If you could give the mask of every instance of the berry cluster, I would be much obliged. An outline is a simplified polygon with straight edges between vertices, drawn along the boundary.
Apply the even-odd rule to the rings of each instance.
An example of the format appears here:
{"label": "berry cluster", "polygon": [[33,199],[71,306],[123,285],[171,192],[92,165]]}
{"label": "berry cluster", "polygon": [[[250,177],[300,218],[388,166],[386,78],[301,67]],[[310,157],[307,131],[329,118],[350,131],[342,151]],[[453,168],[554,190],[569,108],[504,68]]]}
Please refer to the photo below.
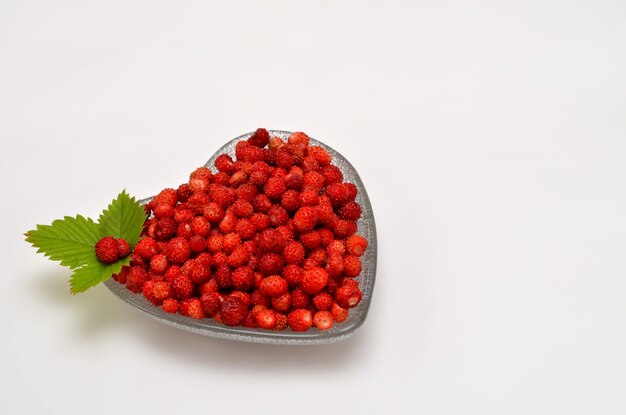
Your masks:
{"label": "berry cluster", "polygon": [[115,238],[111,236],[105,236],[96,243],[95,248],[96,255],[99,261],[106,264],[111,264],[116,262],[120,259],[126,258],[131,252],[131,248],[128,242],[121,238]]}
{"label": "berry cluster", "polygon": [[348,310],[360,302],[362,294],[356,279],[362,267],[360,258],[368,246],[367,240],[356,234],[362,207],[356,202],[357,188],[353,183],[344,183],[341,171],[331,163],[331,156],[322,147],[310,145],[308,136],[300,132],[292,134],[286,142],[278,137],[271,137],[266,129],[258,129],[249,139],[236,144],[235,159],[224,153],[215,160],[215,172],[203,166],[191,173],[189,181],[176,189],[164,189],[146,206],[149,216],[140,241],[134,248],[131,264],[113,277],[132,291],[141,294],[168,313],[179,313],[196,319],[211,318],[226,325],[279,330],[289,327],[294,331],[305,331],[314,326],[324,331],[347,318]]}

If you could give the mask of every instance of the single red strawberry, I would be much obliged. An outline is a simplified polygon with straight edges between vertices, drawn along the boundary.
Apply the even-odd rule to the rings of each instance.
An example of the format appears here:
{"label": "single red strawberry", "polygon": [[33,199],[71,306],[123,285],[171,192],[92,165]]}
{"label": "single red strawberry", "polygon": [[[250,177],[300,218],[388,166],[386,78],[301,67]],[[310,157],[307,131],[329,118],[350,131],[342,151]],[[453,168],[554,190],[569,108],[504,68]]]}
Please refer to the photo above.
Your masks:
{"label": "single red strawberry", "polygon": [[297,309],[288,314],[288,323],[293,331],[305,331],[309,329],[312,325],[312,315],[310,311],[306,309]]}

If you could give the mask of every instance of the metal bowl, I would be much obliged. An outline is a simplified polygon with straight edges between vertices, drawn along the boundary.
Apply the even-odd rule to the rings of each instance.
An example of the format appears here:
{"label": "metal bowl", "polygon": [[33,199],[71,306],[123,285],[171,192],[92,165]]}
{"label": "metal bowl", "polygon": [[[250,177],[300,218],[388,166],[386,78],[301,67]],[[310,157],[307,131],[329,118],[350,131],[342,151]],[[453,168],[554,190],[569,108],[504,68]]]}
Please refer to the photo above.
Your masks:
{"label": "metal bowl", "polygon": [[[362,293],[362,300],[356,307],[349,310],[348,318],[343,322],[335,324],[331,329],[324,331],[314,328],[304,332],[295,332],[288,328],[282,331],[277,331],[240,327],[232,327],[216,323],[213,319],[197,320],[177,314],[169,314],[149,302],[140,294],[133,293],[111,278],[105,282],[106,286],[123,301],[150,317],[168,325],[191,332],[212,337],[255,343],[291,345],[305,345],[326,344],[342,340],[354,334],[361,326],[366,318],[371,301],[375,282],[377,259],[377,242],[375,222],[370,202],[365,188],[356,170],[341,154],[321,142],[311,138],[311,144],[323,147],[331,154],[334,164],[342,171],[345,181],[354,183],[358,189],[357,202],[361,205],[363,213],[358,223],[358,233],[366,238],[369,243],[367,250],[361,258],[363,266],[361,274],[357,277]],[[236,143],[249,138],[253,133],[247,133],[232,140],[220,148],[207,162],[205,166],[214,170],[213,165],[217,156],[224,153],[234,156]],[[287,139],[291,132],[270,129],[270,135]],[[153,198],[146,198],[141,203],[146,203]]]}

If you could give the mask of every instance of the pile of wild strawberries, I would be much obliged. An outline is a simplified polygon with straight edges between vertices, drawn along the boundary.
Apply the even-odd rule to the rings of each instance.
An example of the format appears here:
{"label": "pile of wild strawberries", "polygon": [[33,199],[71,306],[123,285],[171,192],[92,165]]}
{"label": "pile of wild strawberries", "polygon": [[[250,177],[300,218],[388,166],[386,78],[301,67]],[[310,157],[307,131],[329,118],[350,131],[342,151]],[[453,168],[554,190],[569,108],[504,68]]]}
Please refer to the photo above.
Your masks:
{"label": "pile of wild strawberries", "polygon": [[151,302],[169,313],[179,313],[196,319],[211,318],[226,325],[279,330],[307,331],[312,325],[324,331],[347,318],[348,310],[360,302],[362,294],[356,279],[362,268],[360,259],[367,247],[367,240],[356,234],[362,207],[355,201],[357,189],[353,183],[344,183],[341,171],[331,163],[331,155],[321,147],[309,145],[309,137],[301,132],[291,134],[286,142],[278,137],[271,137],[266,129],[258,129],[251,137],[236,144],[236,161],[224,153],[215,160],[216,173],[202,166],[192,172],[189,181],[176,189],[163,189],[146,207],[148,214],[141,240],[134,248],[131,264],[113,277],[135,293],[142,293]]}

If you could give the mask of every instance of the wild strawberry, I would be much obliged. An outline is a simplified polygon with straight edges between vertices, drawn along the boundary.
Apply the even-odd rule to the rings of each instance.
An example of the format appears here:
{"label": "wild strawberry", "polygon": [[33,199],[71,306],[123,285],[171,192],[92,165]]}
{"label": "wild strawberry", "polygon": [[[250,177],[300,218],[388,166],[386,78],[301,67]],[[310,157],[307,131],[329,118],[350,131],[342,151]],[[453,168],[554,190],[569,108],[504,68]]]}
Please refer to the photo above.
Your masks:
{"label": "wild strawberry", "polygon": [[301,168],[296,166],[292,166],[287,174],[284,179],[285,185],[287,189],[298,191],[302,190],[304,183],[304,173]]}
{"label": "wild strawberry", "polygon": [[267,130],[263,128],[258,128],[252,135],[248,140],[248,143],[253,146],[259,147],[261,148],[266,146],[269,142],[270,136]]}
{"label": "wild strawberry", "polygon": [[248,290],[252,288],[254,283],[254,272],[252,268],[248,266],[242,266],[235,269],[231,275],[231,282],[233,287],[238,290]]}
{"label": "wild strawberry", "polygon": [[309,144],[309,138],[305,133],[301,132],[296,132],[291,134],[288,138],[288,142],[292,144],[303,144],[306,146],[310,145]]}
{"label": "wild strawberry", "polygon": [[294,232],[292,229],[292,224],[291,226],[289,222],[287,225],[277,226],[276,231],[280,233],[285,243],[289,241],[294,240]]}
{"label": "wild strawberry", "polygon": [[297,191],[293,190],[288,190],[282,195],[281,202],[281,206],[290,213],[296,210],[300,207],[300,195]]}
{"label": "wild strawberry", "polygon": [[317,309],[321,311],[330,310],[332,306],[333,302],[333,298],[330,294],[326,292],[322,292],[313,297],[313,303]]}
{"label": "wild strawberry", "polygon": [[348,202],[350,198],[350,193],[349,195],[348,188],[342,183],[332,183],[326,187],[326,194],[330,199],[333,205],[339,207],[343,206]]}
{"label": "wild strawberry", "polygon": [[234,203],[232,206],[233,213],[240,218],[249,218],[254,212],[253,206],[249,201],[239,198]]}
{"label": "wild strawberry", "polygon": [[164,279],[169,282],[172,282],[176,277],[180,275],[180,267],[175,265],[167,268],[166,273],[165,271]]}
{"label": "wild strawberry", "polygon": [[267,309],[265,308],[258,311],[254,316],[257,323],[259,327],[270,330],[275,328],[277,323],[276,314],[273,310]]}
{"label": "wild strawberry", "polygon": [[228,256],[228,264],[233,267],[239,267],[246,264],[249,260],[251,255],[242,244],[241,246],[236,247],[234,251]]}
{"label": "wild strawberry", "polygon": [[327,151],[321,147],[317,146],[310,146],[307,150],[307,155],[313,157],[322,165],[328,165],[332,161],[331,157]]}
{"label": "wild strawberry", "polygon": [[199,291],[201,295],[204,294],[208,293],[217,292],[219,291],[219,287],[216,282],[215,278],[212,278],[204,283],[199,287]]}
{"label": "wild strawberry", "polygon": [[310,206],[306,206],[299,209],[294,216],[294,224],[300,232],[305,232],[309,231],[313,229],[317,223],[318,218],[316,209]]}
{"label": "wild strawberry", "polygon": [[362,269],[362,265],[359,257],[353,256],[348,256],[343,257],[343,263],[344,267],[343,272],[348,277],[356,277],[360,274]]}
{"label": "wild strawberry", "polygon": [[203,192],[207,190],[210,183],[213,175],[209,168],[204,167],[200,167],[191,173],[189,183],[190,190],[193,192]]}
{"label": "wild strawberry", "polygon": [[312,191],[319,192],[323,188],[324,184],[324,177],[320,173],[313,171],[304,174],[304,188],[310,190],[314,190]]}
{"label": "wild strawberry", "polygon": [[218,267],[223,265],[227,265],[228,261],[228,256],[225,252],[221,251],[213,254],[213,258],[212,258],[214,267]]}
{"label": "wild strawberry", "polygon": [[160,303],[158,302],[154,296],[153,290],[155,282],[156,281],[150,280],[148,280],[143,284],[142,289],[142,293],[145,298],[153,304],[155,305],[159,305]]}
{"label": "wild strawberry", "polygon": [[212,180],[212,184],[221,185],[227,185],[229,182],[230,176],[227,174],[223,172],[219,172],[215,174],[214,173]]}
{"label": "wild strawberry", "polygon": [[203,206],[202,213],[207,220],[212,224],[215,225],[220,223],[224,216],[224,210],[221,206],[214,202],[211,202]]}
{"label": "wild strawberry", "polygon": [[131,254],[131,248],[129,244],[125,239],[121,238],[117,238],[116,241],[119,259],[121,259],[125,258],[129,255]]}
{"label": "wild strawberry", "polygon": [[320,169],[320,165],[318,161],[314,157],[310,156],[307,156],[303,159],[302,164],[302,168],[304,172],[312,172],[317,171]]}
{"label": "wild strawberry", "polygon": [[168,217],[173,217],[175,214],[175,209],[173,206],[164,204],[162,203],[157,203],[153,209],[154,215],[157,219]]}
{"label": "wild strawberry", "polygon": [[342,219],[337,219],[333,225],[333,230],[336,237],[342,239],[347,238],[355,234],[357,230],[357,226],[355,222],[351,221],[347,221]]}
{"label": "wild strawberry", "polygon": [[282,148],[276,151],[275,162],[277,166],[282,168],[287,169],[294,165],[296,161],[294,157],[291,153],[287,148],[287,146],[283,146]]}
{"label": "wild strawberry", "polygon": [[196,216],[191,222],[191,229],[193,234],[205,237],[208,235],[211,227],[209,221],[203,216]]}
{"label": "wild strawberry", "polygon": [[174,219],[170,217],[164,217],[157,220],[155,229],[154,234],[154,238],[158,240],[168,240],[176,235],[178,225]]}
{"label": "wild strawberry", "polygon": [[295,287],[299,286],[300,282],[304,273],[303,269],[297,265],[291,264],[285,267],[282,274],[283,276],[291,287]]}
{"label": "wild strawberry", "polygon": [[352,201],[347,203],[339,210],[338,214],[340,218],[350,221],[354,221],[358,220],[361,216],[362,212],[360,205],[356,202]]}
{"label": "wild strawberry", "polygon": [[326,264],[327,259],[327,255],[326,251],[322,248],[319,248],[314,250],[309,253],[308,258],[313,260],[317,265],[321,266]]}
{"label": "wild strawberry", "polygon": [[346,251],[344,241],[340,240],[334,240],[327,246],[327,250],[329,254],[334,254],[344,255]]}
{"label": "wild strawberry", "polygon": [[291,293],[287,292],[279,296],[271,298],[271,302],[273,309],[279,312],[283,312],[284,313],[289,311],[291,307]]}
{"label": "wild strawberry", "polygon": [[174,264],[182,264],[189,258],[190,254],[190,248],[188,242],[184,238],[176,237],[169,241],[165,253],[166,257],[169,263]]}
{"label": "wild strawberry", "polygon": [[191,281],[188,276],[184,275],[177,275],[172,282],[172,288],[174,292],[175,297],[180,300],[186,299],[192,296],[194,287]]}
{"label": "wild strawberry", "polygon": [[216,313],[219,311],[221,303],[221,298],[218,292],[212,292],[203,294],[200,298],[204,314],[208,317],[212,317]]}
{"label": "wild strawberry", "polygon": [[95,248],[96,255],[99,261],[106,264],[111,264],[117,261],[119,257],[118,245],[116,239],[111,236],[107,236],[102,238],[96,243]]}
{"label": "wild strawberry", "polygon": [[269,209],[268,214],[270,221],[271,226],[276,227],[286,225],[289,221],[289,215],[283,207],[278,205],[274,205]]}
{"label": "wild strawberry", "polygon": [[193,232],[191,228],[191,224],[188,222],[181,222],[183,223],[179,223],[177,227],[176,236],[186,239],[188,239],[192,237],[193,236]]}
{"label": "wild strawberry", "polygon": [[259,327],[259,326],[252,312],[248,311],[244,320],[242,324],[243,327],[250,328],[255,328]]}
{"label": "wild strawberry", "polygon": [[185,183],[186,184],[181,184],[176,191],[177,198],[181,203],[187,202],[189,198],[193,193],[190,188],[189,184]]}
{"label": "wild strawberry", "polygon": [[317,267],[311,269],[305,270],[301,280],[301,287],[303,290],[305,292],[312,295],[319,294],[326,285],[328,281],[328,273],[322,268]]}
{"label": "wild strawberry", "polygon": [[343,175],[340,170],[340,169],[335,166],[331,165],[325,165],[320,168],[319,172],[324,178],[324,186],[328,186],[333,183],[341,183],[343,180]]}
{"label": "wild strawberry", "polygon": [[305,309],[297,309],[288,314],[287,320],[289,325],[293,331],[305,331],[309,329],[312,325],[312,315],[310,311]]}
{"label": "wild strawberry", "polygon": [[268,213],[272,207],[272,204],[268,197],[264,194],[257,194],[259,195],[255,196],[252,202],[254,208],[256,212],[264,213]]}
{"label": "wild strawberry", "polygon": [[305,249],[303,245],[299,242],[295,241],[289,241],[285,246],[283,251],[283,255],[284,259],[287,264],[298,264],[304,260],[305,254]]}
{"label": "wild strawberry", "polygon": [[236,233],[232,232],[227,234],[223,236],[222,247],[222,248],[225,252],[230,253],[238,246],[241,245],[241,240],[240,236]]}
{"label": "wild strawberry", "polygon": [[251,220],[246,218],[242,218],[237,221],[235,228],[235,232],[244,240],[247,240],[251,238],[256,234],[256,230]]}
{"label": "wild strawberry", "polygon": [[234,163],[230,155],[225,154],[221,154],[215,160],[214,164],[218,171],[223,172],[227,174],[232,174],[234,171]]}
{"label": "wild strawberry", "polygon": [[220,308],[220,316],[223,323],[230,326],[236,326],[242,324],[247,314],[247,308],[244,303],[240,298],[229,296],[222,301]]}
{"label": "wild strawberry", "polygon": [[196,259],[186,261],[192,263],[192,264],[187,275],[194,284],[199,285],[205,282],[209,279],[211,275],[211,271],[210,267],[204,266],[201,262]]}
{"label": "wild strawberry", "polygon": [[229,233],[235,231],[235,227],[238,221],[237,217],[231,212],[226,212],[222,220],[219,224],[219,230],[223,233]]}
{"label": "wild strawberry", "polygon": [[265,253],[259,260],[257,267],[260,272],[265,275],[272,275],[281,273],[284,267],[284,261],[282,256],[278,254],[274,253]]}
{"label": "wild strawberry", "polygon": [[211,232],[207,240],[207,250],[212,253],[214,254],[222,250],[223,246],[223,235],[219,232]]}
{"label": "wild strawberry", "polygon": [[251,305],[257,305],[265,307],[269,307],[270,305],[270,297],[264,294],[259,290],[254,290],[251,295]]}
{"label": "wild strawberry", "polygon": [[347,239],[346,244],[347,250],[349,254],[359,257],[363,255],[368,246],[367,239],[359,235],[353,235]]}
{"label": "wild strawberry", "polygon": [[321,244],[321,237],[319,231],[311,231],[304,233],[300,234],[299,240],[305,248],[311,250],[319,248]]}
{"label": "wild strawberry", "polygon": [[186,208],[182,208],[182,205],[180,205],[176,207],[174,216],[174,220],[179,223],[188,223],[192,221],[194,217],[194,212],[191,210]]}
{"label": "wild strawberry", "polygon": [[281,277],[277,275],[273,275],[263,279],[261,283],[260,289],[262,293],[270,297],[277,297],[287,292],[288,286],[287,281]]}
{"label": "wild strawberry", "polygon": [[283,179],[278,177],[271,177],[264,186],[263,191],[266,196],[271,200],[279,200],[284,193],[285,193],[286,189],[285,183]]}
{"label": "wild strawberry", "polygon": [[321,246],[323,247],[327,247],[334,239],[334,235],[332,231],[328,229],[324,228],[322,228],[317,231],[320,237]]}
{"label": "wild strawberry", "polygon": [[328,273],[330,277],[335,277],[341,275],[344,270],[344,259],[340,254],[336,253],[332,253],[328,255],[326,264],[326,268],[325,268]]}
{"label": "wild strawberry", "polygon": [[266,229],[270,226],[270,220],[268,216],[264,214],[260,213],[254,213],[250,218],[251,221],[256,231],[258,232],[262,231]]}
{"label": "wild strawberry", "polygon": [[285,245],[285,242],[280,232],[272,228],[270,228],[263,231],[259,234],[258,240],[258,244],[259,248],[265,252],[278,252],[282,250]]}
{"label": "wild strawberry", "polygon": [[197,298],[189,298],[184,300],[180,304],[181,314],[182,314],[195,319],[201,319],[205,317],[201,301]]}
{"label": "wild strawberry", "polygon": [[330,311],[318,311],[313,317],[313,322],[316,327],[321,330],[326,330],[331,329],[334,323],[333,316]]}
{"label": "wild strawberry", "polygon": [[229,185],[234,188],[235,188],[245,183],[248,175],[242,170],[238,170],[230,177],[229,181]]}
{"label": "wild strawberry", "polygon": [[311,300],[310,295],[301,290],[299,287],[291,291],[291,296],[292,306],[294,309],[301,308],[309,308],[311,304]]}
{"label": "wild strawberry", "polygon": [[306,187],[299,195],[300,206],[315,206],[319,204],[319,195],[318,190],[313,189],[308,187]]}
{"label": "wild strawberry", "polygon": [[216,282],[220,289],[226,289],[230,288],[232,284],[231,279],[231,274],[232,272],[229,266],[225,264],[217,265],[214,275]]}
{"label": "wild strawberry", "polygon": [[118,274],[116,274],[112,275],[113,279],[118,282],[122,284],[126,284],[127,277],[129,269],[129,267],[124,265]]}
{"label": "wild strawberry", "polygon": [[357,306],[363,296],[359,288],[352,285],[343,285],[336,290],[335,295],[335,300],[337,304],[345,308],[351,308]]}
{"label": "wild strawberry", "polygon": [[348,315],[348,311],[347,309],[340,306],[336,303],[333,303],[331,310],[332,315],[335,322],[339,323],[345,321]]}
{"label": "wild strawberry", "polygon": [[276,150],[277,150],[286,144],[285,143],[280,137],[278,137],[274,136],[276,137],[271,137],[268,144],[269,149]]}
{"label": "wild strawberry", "polygon": [[224,209],[232,204],[236,200],[237,196],[236,192],[232,189],[228,187],[221,185],[217,185],[210,188],[209,193],[211,200],[219,205]]}
{"label": "wild strawberry", "polygon": [[162,302],[173,295],[170,282],[164,281],[155,281],[152,292],[154,297],[158,302]]}
{"label": "wild strawberry", "polygon": [[285,330],[288,326],[288,320],[286,314],[276,312],[276,325],[274,329],[274,330],[279,331]]}
{"label": "wild strawberry", "polygon": [[162,308],[165,312],[170,313],[176,313],[178,310],[179,305],[177,300],[176,300],[172,298],[168,298],[163,301]]}
{"label": "wild strawberry", "polygon": [[127,277],[126,286],[131,292],[138,293],[142,291],[143,284],[147,281],[147,274],[145,270],[137,266],[131,266],[128,272]]}
{"label": "wild strawberry", "polygon": [[167,269],[169,265],[165,256],[165,255],[161,254],[157,254],[151,259],[150,264],[150,268],[154,273],[159,274],[163,274]]}
{"label": "wild strawberry", "polygon": [[194,253],[198,253],[202,252],[206,250],[206,239],[199,235],[193,235],[189,240],[189,244],[190,250]]}
{"label": "wild strawberry", "polygon": [[315,207],[317,211],[319,224],[328,226],[332,224],[336,218],[332,205],[320,204]]}
{"label": "wild strawberry", "polygon": [[178,200],[176,190],[175,190],[171,188],[167,188],[163,190],[154,198],[156,204],[161,203],[167,204],[171,206],[175,206]]}

